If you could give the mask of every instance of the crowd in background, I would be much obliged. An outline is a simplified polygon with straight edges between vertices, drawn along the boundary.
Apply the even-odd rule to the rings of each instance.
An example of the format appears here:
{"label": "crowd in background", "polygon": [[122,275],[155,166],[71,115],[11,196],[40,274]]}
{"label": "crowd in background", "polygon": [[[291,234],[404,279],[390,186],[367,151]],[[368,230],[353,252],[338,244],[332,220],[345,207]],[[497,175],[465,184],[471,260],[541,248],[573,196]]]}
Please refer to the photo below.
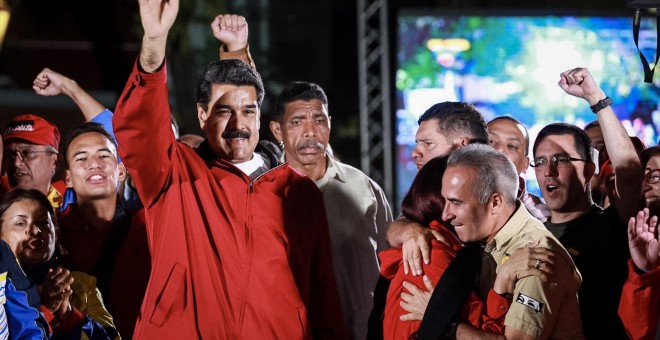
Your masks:
{"label": "crowd in background", "polygon": [[[37,96],[66,96],[75,102],[86,121],[62,136],[57,126],[36,114],[18,114],[2,127],[0,197],[0,337],[15,339],[129,339],[411,339],[463,338],[660,339],[660,250],[658,220],[660,213],[660,146],[649,146],[628,134],[611,107],[612,103],[586,68],[579,67],[559,74],[559,85],[567,95],[583,99],[594,113],[594,122],[583,128],[560,122],[544,126],[531,146],[526,126],[511,116],[499,116],[487,122],[472,104],[446,101],[431,106],[419,119],[412,156],[419,170],[402,204],[400,217],[393,216],[382,188],[364,173],[334,157],[330,145],[331,118],[328,99],[320,85],[305,81],[290,82],[277,96],[271,121],[261,121],[264,85],[249,52],[247,22],[240,15],[217,15],[210,28],[221,44],[218,61],[210,62],[199,77],[196,93],[196,112],[203,136],[179,135],[168,102],[166,47],[168,35],[178,14],[178,0],[140,0],[140,16],[144,32],[141,51],[114,111],[104,107],[74,80],[47,67],[35,76],[33,87]],[[526,191],[524,176],[529,170],[535,173],[543,197]],[[259,135],[260,124],[268,124],[276,144]],[[58,166],[66,168],[63,178],[54,178]]]}

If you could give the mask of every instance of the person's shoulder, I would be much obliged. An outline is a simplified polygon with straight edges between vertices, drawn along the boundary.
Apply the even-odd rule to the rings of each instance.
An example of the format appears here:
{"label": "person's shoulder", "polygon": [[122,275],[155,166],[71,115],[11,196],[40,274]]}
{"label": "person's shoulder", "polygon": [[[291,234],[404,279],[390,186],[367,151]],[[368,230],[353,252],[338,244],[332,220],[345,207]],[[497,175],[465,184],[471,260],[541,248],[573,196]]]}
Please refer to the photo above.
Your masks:
{"label": "person's shoulder", "polygon": [[361,170],[353,166],[339,161],[335,159],[332,160],[337,169],[339,173],[340,171],[340,176],[343,175],[342,178],[347,182],[351,182],[355,183],[358,182],[367,183],[378,190],[382,191],[381,187],[374,180]]}

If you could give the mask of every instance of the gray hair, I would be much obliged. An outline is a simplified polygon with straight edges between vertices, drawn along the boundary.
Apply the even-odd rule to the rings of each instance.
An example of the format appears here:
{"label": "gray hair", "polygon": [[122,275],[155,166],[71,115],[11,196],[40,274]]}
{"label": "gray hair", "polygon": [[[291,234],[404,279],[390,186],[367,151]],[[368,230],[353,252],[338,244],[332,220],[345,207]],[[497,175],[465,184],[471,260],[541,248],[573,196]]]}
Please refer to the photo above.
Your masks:
{"label": "gray hair", "polygon": [[471,167],[476,170],[476,175],[475,182],[472,183],[471,190],[475,197],[479,197],[480,204],[486,204],[491,196],[495,193],[502,194],[507,202],[515,204],[517,198],[517,194],[519,182],[517,173],[514,165],[508,157],[489,146],[481,144],[471,144],[460,148],[452,152],[448,160],[448,167],[459,166]]}

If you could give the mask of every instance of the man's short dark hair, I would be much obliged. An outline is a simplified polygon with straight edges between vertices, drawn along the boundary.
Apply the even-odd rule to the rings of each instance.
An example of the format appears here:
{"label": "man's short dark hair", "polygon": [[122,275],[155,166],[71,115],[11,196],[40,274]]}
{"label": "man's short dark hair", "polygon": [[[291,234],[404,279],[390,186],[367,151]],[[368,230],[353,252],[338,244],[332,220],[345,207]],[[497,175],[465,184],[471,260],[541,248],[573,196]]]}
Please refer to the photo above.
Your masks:
{"label": "man's short dark hair", "polygon": [[525,155],[528,155],[529,147],[529,132],[526,126],[520,121],[514,117],[510,116],[499,116],[497,117],[492,119],[488,124],[501,120],[507,120],[513,122],[522,126],[525,134],[525,141],[523,141]]}
{"label": "man's short dark hair", "polygon": [[225,84],[239,86],[253,86],[256,90],[258,105],[261,106],[264,98],[264,87],[261,77],[257,71],[241,60],[235,59],[229,59],[211,62],[201,74],[198,81],[196,97],[196,102],[206,108],[210,100],[212,84]]}
{"label": "man's short dark hair", "polygon": [[583,130],[585,131],[590,129],[593,128],[600,128],[600,122],[599,124],[598,120],[594,120],[586,125]]}
{"label": "man's short dark hair", "polygon": [[593,148],[591,140],[584,130],[574,125],[561,122],[559,123],[553,123],[545,126],[539,133],[535,141],[533,149],[534,155],[536,155],[536,150],[541,141],[545,138],[552,135],[569,135],[573,136],[575,148],[581,158],[586,160],[586,163],[593,162]]}
{"label": "man's short dark hair", "polygon": [[64,160],[67,170],[69,165],[66,159],[68,154],[68,148],[72,141],[79,136],[86,133],[98,133],[102,135],[110,141],[116,148],[117,146],[115,139],[108,133],[104,126],[98,123],[94,122],[85,122],[75,127],[68,133],[64,150]]}
{"label": "man's short dark hair", "polygon": [[645,168],[649,161],[652,157],[660,155],[660,146],[659,147],[658,145],[647,148],[640,152],[640,158],[642,167]]}
{"label": "man's short dark hair", "polygon": [[473,144],[475,142],[484,144],[488,144],[488,138],[487,127],[483,117],[472,104],[460,102],[442,102],[434,105],[421,115],[417,123],[420,124],[425,121],[435,119],[439,120],[438,128],[441,133],[451,140],[458,138],[465,137],[469,138]]}
{"label": "man's short dark hair", "polygon": [[298,100],[307,101],[316,100],[314,99],[320,100],[328,110],[328,99],[323,89],[319,85],[309,82],[298,81],[287,84],[278,96],[276,100],[274,120],[280,122],[282,120],[286,106],[290,103]]}

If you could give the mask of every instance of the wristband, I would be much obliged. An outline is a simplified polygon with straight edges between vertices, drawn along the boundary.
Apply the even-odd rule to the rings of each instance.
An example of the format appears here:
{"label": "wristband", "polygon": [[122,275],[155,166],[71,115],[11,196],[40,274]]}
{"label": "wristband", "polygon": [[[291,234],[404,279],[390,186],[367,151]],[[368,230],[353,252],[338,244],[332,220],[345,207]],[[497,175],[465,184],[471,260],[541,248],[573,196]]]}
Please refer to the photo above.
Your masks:
{"label": "wristband", "polygon": [[592,106],[590,106],[591,109],[594,114],[598,113],[600,111],[605,108],[609,106],[613,103],[613,100],[609,97],[604,98],[606,99],[601,100]]}

